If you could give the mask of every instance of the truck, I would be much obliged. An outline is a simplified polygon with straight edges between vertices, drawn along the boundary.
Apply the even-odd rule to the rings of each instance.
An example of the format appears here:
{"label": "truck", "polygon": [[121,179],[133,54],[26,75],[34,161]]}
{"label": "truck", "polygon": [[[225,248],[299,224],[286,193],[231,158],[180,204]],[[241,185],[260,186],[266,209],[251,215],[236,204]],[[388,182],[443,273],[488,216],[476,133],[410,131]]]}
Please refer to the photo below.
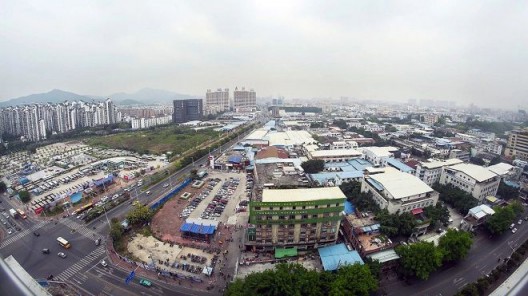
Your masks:
{"label": "truck", "polygon": [[9,211],[10,215],[14,218],[17,218],[18,214],[18,213],[15,209],[11,208]]}

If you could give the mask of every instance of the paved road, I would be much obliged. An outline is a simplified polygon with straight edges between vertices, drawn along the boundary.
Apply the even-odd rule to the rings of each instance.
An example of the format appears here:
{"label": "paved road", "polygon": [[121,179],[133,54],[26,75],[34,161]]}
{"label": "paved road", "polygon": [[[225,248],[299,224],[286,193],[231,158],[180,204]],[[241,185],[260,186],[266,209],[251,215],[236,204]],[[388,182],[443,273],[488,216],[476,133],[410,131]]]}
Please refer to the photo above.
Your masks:
{"label": "paved road", "polygon": [[421,281],[408,285],[394,278],[382,280],[381,287],[387,295],[403,296],[418,295],[453,295],[465,285],[475,281],[480,277],[490,273],[495,268],[498,263],[498,258],[507,258],[512,254],[512,250],[520,246],[528,236],[528,222],[523,220],[523,224],[517,226],[518,230],[514,235],[509,231],[499,237],[491,239],[485,234],[480,234],[474,238],[474,243],[467,258],[463,261],[452,267],[441,270],[433,273],[427,281]]}
{"label": "paved road", "polygon": [[[93,295],[128,295],[132,294],[151,295],[212,295],[207,292],[194,290],[190,287],[174,286],[167,285],[154,279],[154,286],[150,288],[140,286],[137,279],[127,285],[123,282],[129,273],[111,266],[103,267],[100,263],[106,256],[104,245],[96,246],[94,240],[99,237],[105,237],[109,230],[105,215],[85,225],[75,217],[59,218],[54,221],[40,221],[30,217],[26,220],[18,219],[11,219],[21,230],[5,237],[0,244],[0,256],[6,257],[12,254],[33,278],[46,278],[52,274],[56,280],[65,281],[77,286],[84,294]],[[133,198],[143,203],[149,203],[170,191],[172,186],[162,187],[166,183],[171,183],[175,186],[178,180],[187,176],[194,167],[190,165],[168,177],[166,182],[161,182],[148,189],[152,194],[137,191],[132,193]],[[122,218],[130,209],[130,203],[125,203],[107,212],[108,218],[117,217]],[[62,236],[72,244],[71,249],[64,249],[56,241],[57,236]],[[5,208],[16,208],[16,202],[4,200],[1,205]],[[198,166],[206,163],[208,155],[194,161],[194,165]],[[221,151],[225,150],[236,143],[239,139],[235,139],[222,146]],[[65,259],[58,257],[57,252],[63,252],[67,255]],[[50,255],[45,255],[40,251],[45,248],[50,250]],[[38,238],[33,234],[36,230],[39,234]]]}

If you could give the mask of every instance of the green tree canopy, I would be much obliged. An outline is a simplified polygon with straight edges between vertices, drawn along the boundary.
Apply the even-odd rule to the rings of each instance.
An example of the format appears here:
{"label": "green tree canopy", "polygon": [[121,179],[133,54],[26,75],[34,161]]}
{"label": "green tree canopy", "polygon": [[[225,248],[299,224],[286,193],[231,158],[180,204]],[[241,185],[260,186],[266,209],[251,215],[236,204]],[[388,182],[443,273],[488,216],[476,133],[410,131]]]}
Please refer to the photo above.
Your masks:
{"label": "green tree canopy", "polygon": [[128,220],[130,224],[135,225],[143,224],[149,222],[152,218],[154,214],[154,212],[152,211],[146,206],[140,204],[136,206],[127,214],[126,219]]}
{"label": "green tree canopy", "polygon": [[434,227],[438,222],[442,224],[448,223],[449,221],[450,214],[448,209],[440,203],[437,203],[436,206],[429,206],[424,208],[424,210],[425,216],[431,219],[430,224]]}
{"label": "green tree canopy", "polygon": [[120,240],[122,236],[124,231],[122,226],[120,223],[116,221],[112,221],[110,231],[110,235],[114,241],[116,241]]}
{"label": "green tree canopy", "polygon": [[30,193],[28,191],[22,190],[24,191],[19,191],[18,194],[20,199],[23,203],[27,203],[31,200]]}
{"label": "green tree canopy", "polygon": [[423,242],[419,242],[406,246],[399,246],[395,249],[397,254],[401,257],[400,262],[401,262],[401,266],[405,274],[415,276],[420,279],[425,280],[429,278],[430,273],[434,271],[441,266],[442,260],[442,253],[433,243]]}
{"label": "green tree canopy", "polygon": [[433,185],[433,189],[434,189],[440,193],[439,199],[447,203],[464,215],[466,215],[470,209],[474,207],[478,204],[477,200],[467,193],[462,190],[451,185],[442,185],[437,183]]}
{"label": "green tree canopy", "polygon": [[348,126],[345,120],[340,119],[333,121],[333,125],[345,130],[349,127]]}
{"label": "green tree canopy", "polygon": [[297,264],[277,264],[274,269],[248,275],[245,279],[238,279],[233,283],[229,285],[225,295],[236,296],[257,296],[261,295],[278,296],[287,296],[291,295],[300,296],[304,295],[311,296],[336,295],[367,295],[377,289],[378,283],[376,279],[371,273],[368,265],[361,265],[357,264],[344,266],[339,269],[337,273],[322,272],[318,272],[314,270],[308,270],[301,265]]}
{"label": "green tree canopy", "polygon": [[501,181],[499,185],[497,193],[501,198],[505,200],[516,199],[519,197],[519,189],[516,188],[508,185],[501,180]]}
{"label": "green tree canopy", "polygon": [[443,261],[458,261],[466,257],[470,249],[473,242],[470,233],[465,231],[458,231],[453,229],[449,229],[445,235],[440,238],[439,243],[439,247],[443,254]]}
{"label": "green tree canopy", "polygon": [[303,168],[304,172],[308,174],[312,174],[317,173],[323,171],[324,167],[324,160],[319,160],[311,159],[313,160],[309,160],[302,163],[301,166]]}
{"label": "green tree canopy", "polygon": [[510,205],[505,207],[494,207],[495,214],[488,218],[486,222],[486,226],[489,231],[493,234],[500,234],[507,230],[512,223],[513,223],[516,216],[515,212],[512,206]]}
{"label": "green tree canopy", "polygon": [[330,294],[332,296],[338,296],[357,295],[368,296],[372,292],[377,290],[378,286],[377,280],[375,279],[367,265],[354,264],[345,266],[339,269],[337,273],[337,277],[331,285]]}
{"label": "green tree canopy", "polygon": [[0,181],[0,193],[4,193],[7,189],[7,185],[4,183],[6,182]]}

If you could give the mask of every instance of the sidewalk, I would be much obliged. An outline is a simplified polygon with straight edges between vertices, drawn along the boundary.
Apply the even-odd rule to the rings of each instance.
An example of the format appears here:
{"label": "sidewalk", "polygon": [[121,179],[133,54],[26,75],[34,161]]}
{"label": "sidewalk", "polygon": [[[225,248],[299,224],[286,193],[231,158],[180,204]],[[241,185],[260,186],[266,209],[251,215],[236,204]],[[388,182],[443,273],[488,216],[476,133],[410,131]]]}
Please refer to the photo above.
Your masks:
{"label": "sidewalk", "polygon": [[493,296],[516,295],[520,295],[521,291],[528,283],[528,260],[525,260],[514,273],[513,273],[494,291],[488,295]]}

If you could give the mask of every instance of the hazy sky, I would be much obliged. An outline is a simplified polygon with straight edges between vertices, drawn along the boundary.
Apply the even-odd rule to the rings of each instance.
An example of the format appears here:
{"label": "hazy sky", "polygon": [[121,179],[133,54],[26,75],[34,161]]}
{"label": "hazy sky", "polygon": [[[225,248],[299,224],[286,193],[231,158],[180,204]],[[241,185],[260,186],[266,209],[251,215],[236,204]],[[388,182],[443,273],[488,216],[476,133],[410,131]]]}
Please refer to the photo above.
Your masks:
{"label": "hazy sky", "polygon": [[488,106],[528,107],[528,5],[523,1],[232,1],[13,1],[3,0],[0,7],[0,100],[46,91],[57,88],[82,94],[105,95],[120,91],[133,92],[144,87],[160,88],[188,94],[203,95],[208,88],[244,86],[256,89],[257,96],[314,97],[335,97],[346,96],[364,99],[406,100],[410,98],[453,100],[464,104],[472,102]]}

